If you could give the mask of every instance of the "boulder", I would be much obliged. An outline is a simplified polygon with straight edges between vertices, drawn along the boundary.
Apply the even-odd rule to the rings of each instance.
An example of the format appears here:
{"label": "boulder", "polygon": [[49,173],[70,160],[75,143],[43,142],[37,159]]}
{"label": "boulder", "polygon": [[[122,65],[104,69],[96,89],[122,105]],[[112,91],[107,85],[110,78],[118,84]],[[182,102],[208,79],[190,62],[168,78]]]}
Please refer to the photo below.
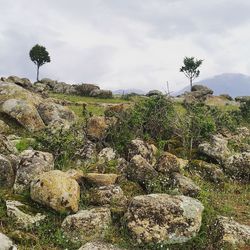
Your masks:
{"label": "boulder", "polygon": [[53,170],[39,175],[31,182],[30,193],[32,199],[37,202],[47,206],[59,212],[78,212],[78,206],[80,198],[80,187],[77,182],[73,178],[69,178],[67,174],[61,171],[57,170]]}
{"label": "boulder", "polygon": [[235,98],[235,101],[240,102],[249,102],[250,100],[250,96],[239,96]]}
{"label": "boulder", "polygon": [[88,183],[93,186],[107,186],[115,184],[117,180],[118,176],[119,175],[113,174],[105,174],[93,173],[89,173],[85,175],[84,178],[86,181]]}
{"label": "boulder", "polygon": [[0,120],[0,134],[5,134],[9,131],[9,127],[4,121]]}
{"label": "boulder", "polygon": [[64,220],[62,224],[62,229],[65,235],[73,242],[84,242],[92,240],[100,239],[104,237],[105,231],[109,226],[111,222],[111,214],[110,209],[102,207],[98,207],[100,208],[95,208],[87,210],[80,210],[77,214],[67,216]]}
{"label": "boulder", "polygon": [[91,161],[96,159],[97,155],[97,151],[96,144],[90,141],[91,140],[87,140],[83,143],[85,144],[76,152],[76,154],[79,158],[87,161]]}
{"label": "boulder", "polygon": [[208,88],[209,87],[207,87],[203,85],[193,85],[191,89],[191,92],[199,92],[205,95],[211,94],[211,95],[213,94],[213,90]]}
{"label": "boulder", "polygon": [[32,104],[25,100],[13,99],[8,99],[3,103],[1,107],[1,111],[8,115],[12,118],[19,122],[25,128],[30,131],[37,131],[42,129],[45,128],[45,125],[39,114],[36,109]]}
{"label": "boulder", "polygon": [[84,83],[83,84],[75,85],[76,92],[78,95],[85,96],[90,96],[90,93],[95,90],[99,90],[100,89],[97,85]]}
{"label": "boulder", "polygon": [[112,98],[113,96],[112,91],[108,90],[94,89],[96,90],[92,90],[89,95],[90,97],[101,98],[107,99],[108,98]]}
{"label": "boulder", "polygon": [[87,243],[77,250],[125,250],[123,247],[122,249],[115,246],[111,244],[100,242],[89,242]]}
{"label": "boulder", "polygon": [[194,197],[194,198],[198,196],[201,190],[190,178],[186,177],[179,173],[174,173],[173,172],[171,181],[172,183],[172,187],[177,189],[180,193],[187,196]]}
{"label": "boulder", "polygon": [[228,141],[226,139],[219,135],[213,135],[211,138],[210,142],[206,142],[199,145],[198,148],[201,153],[204,154],[220,164],[226,160],[230,155],[230,151],[227,146],[228,145]]}
{"label": "boulder", "polygon": [[245,152],[243,153],[239,153],[235,154],[227,159],[224,164],[224,168],[226,173],[230,175],[233,179],[244,180],[249,182],[250,180],[250,152]]}
{"label": "boulder", "polygon": [[203,205],[197,200],[193,198],[184,196],[173,196],[166,194],[151,194],[147,195],[135,196],[130,203],[127,213],[125,215],[125,219],[129,230],[138,243],[146,243],[159,244],[157,243],[167,244],[184,243],[196,236],[200,229],[202,218]]}
{"label": "boulder", "polygon": [[52,154],[45,152],[38,151],[32,150],[24,150],[20,155],[20,161],[17,169],[15,182],[14,187],[15,191],[19,193],[21,193],[26,190],[29,190],[30,184],[30,183],[36,176],[45,172],[47,172],[54,169],[54,159]]}
{"label": "boulder", "polygon": [[170,174],[174,172],[180,172],[180,162],[178,158],[174,155],[170,153],[166,152],[164,152],[159,158],[155,166],[155,169],[159,172],[163,173],[164,174]]}
{"label": "boulder", "polygon": [[13,244],[12,240],[11,240],[4,234],[0,232],[0,250],[17,250],[17,247]]}
{"label": "boulder", "polygon": [[123,191],[119,186],[115,185],[111,185],[107,186],[102,186],[98,188],[94,188],[90,190],[90,203],[94,205],[101,206],[109,205],[116,206],[123,206],[125,205],[127,201],[126,197],[123,192]]}
{"label": "boulder", "polygon": [[11,154],[17,154],[18,152],[18,150],[16,148],[7,137],[1,134],[0,135],[0,154],[8,155]]}
{"label": "boulder", "polygon": [[83,179],[84,175],[83,171],[79,169],[70,169],[66,172],[65,172],[69,178],[71,178],[77,181],[79,183],[77,184],[81,184],[83,183]]}
{"label": "boulder", "polygon": [[116,152],[111,148],[107,147],[107,148],[102,149],[98,155],[98,160],[102,162],[106,162],[116,159]]}
{"label": "boulder", "polygon": [[145,160],[141,155],[135,155],[131,160],[129,165],[127,169],[127,175],[128,179],[133,181],[137,182],[144,187],[147,187],[150,181],[158,176],[158,175],[157,171],[153,168],[154,167]]}
{"label": "boulder", "polygon": [[116,116],[120,116],[120,114],[126,111],[130,106],[129,104],[122,103],[120,104],[116,104],[108,106],[105,110],[105,116],[108,117]]}
{"label": "boulder", "polygon": [[157,90],[152,90],[150,91],[145,95],[149,97],[154,96],[162,96],[163,94],[161,91]]}
{"label": "boulder", "polygon": [[16,76],[9,76],[6,80],[6,82],[10,82],[15,83],[15,84],[27,89],[31,89],[32,88],[32,84],[28,78],[20,78]]}
{"label": "boulder", "polygon": [[9,188],[13,187],[14,182],[15,178],[15,174],[11,163],[8,158],[7,158],[3,155],[0,154],[0,188]]}
{"label": "boulder", "polygon": [[100,140],[104,138],[106,133],[107,127],[108,129],[108,124],[105,118],[106,117],[98,116],[94,116],[90,118],[87,123],[87,136],[91,139],[96,140]]}
{"label": "boulder", "polygon": [[216,219],[216,223],[212,226],[213,235],[214,240],[217,245],[218,249],[227,249],[223,247],[226,247],[236,249],[242,249],[240,248],[241,246],[243,250],[245,245],[245,247],[249,246],[250,236],[250,226],[240,224],[235,221],[231,218],[220,216]]}
{"label": "boulder", "polygon": [[23,212],[23,210],[27,211],[31,210],[31,208],[24,204],[18,201],[14,201],[8,200],[6,202],[7,213],[8,217],[9,217],[16,221],[15,222],[16,226],[18,226],[18,228],[25,229],[32,227],[36,225],[39,225],[39,222],[43,221],[46,217],[45,215],[41,215],[40,213],[33,215]]}

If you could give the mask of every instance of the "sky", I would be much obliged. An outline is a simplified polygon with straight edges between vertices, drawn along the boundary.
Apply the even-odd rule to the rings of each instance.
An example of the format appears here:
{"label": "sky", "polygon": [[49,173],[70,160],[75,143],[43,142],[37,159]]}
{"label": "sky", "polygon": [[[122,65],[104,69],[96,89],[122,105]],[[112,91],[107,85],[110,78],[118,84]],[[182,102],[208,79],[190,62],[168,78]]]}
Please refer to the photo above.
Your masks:
{"label": "sky", "polygon": [[29,51],[36,43],[45,46],[50,54],[51,62],[41,67],[40,76],[70,83],[95,83],[103,88],[112,90],[133,88],[147,90],[153,89],[166,90],[166,81],[168,81],[172,92],[182,88],[188,84],[188,80],[179,71],[185,56],[193,56],[204,61],[202,66],[200,79],[223,73],[237,73],[250,74],[250,0],[211,0],[207,1],[197,0],[57,0],[0,0],[1,11],[0,18],[0,76],[16,75],[29,78],[34,82],[36,75],[36,68],[29,58]]}

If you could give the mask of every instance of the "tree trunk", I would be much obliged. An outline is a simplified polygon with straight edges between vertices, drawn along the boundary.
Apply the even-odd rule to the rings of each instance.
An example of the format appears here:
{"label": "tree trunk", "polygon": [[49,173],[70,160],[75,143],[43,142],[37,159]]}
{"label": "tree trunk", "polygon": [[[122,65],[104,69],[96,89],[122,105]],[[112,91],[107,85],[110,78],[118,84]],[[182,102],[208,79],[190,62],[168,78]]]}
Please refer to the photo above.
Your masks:
{"label": "tree trunk", "polygon": [[190,78],[190,92],[192,90],[193,82],[192,78]]}
{"label": "tree trunk", "polygon": [[37,83],[39,80],[39,65],[37,65]]}

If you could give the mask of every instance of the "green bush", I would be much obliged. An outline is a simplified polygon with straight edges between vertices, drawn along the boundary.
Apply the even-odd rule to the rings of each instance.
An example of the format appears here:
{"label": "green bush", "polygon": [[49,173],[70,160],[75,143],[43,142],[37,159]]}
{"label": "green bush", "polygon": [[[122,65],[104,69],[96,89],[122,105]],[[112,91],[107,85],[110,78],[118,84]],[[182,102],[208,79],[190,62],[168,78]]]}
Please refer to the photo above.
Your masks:
{"label": "green bush", "polygon": [[250,100],[245,101],[247,102],[242,102],[240,106],[240,111],[242,116],[245,121],[250,122]]}

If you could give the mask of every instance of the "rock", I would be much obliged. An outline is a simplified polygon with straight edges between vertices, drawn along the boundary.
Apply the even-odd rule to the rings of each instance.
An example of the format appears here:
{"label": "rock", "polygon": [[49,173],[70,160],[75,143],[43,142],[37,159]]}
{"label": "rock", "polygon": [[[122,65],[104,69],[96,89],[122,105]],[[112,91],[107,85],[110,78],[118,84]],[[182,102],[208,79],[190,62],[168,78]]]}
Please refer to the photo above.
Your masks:
{"label": "rock", "polygon": [[0,134],[4,134],[8,132],[9,131],[9,127],[4,121],[0,120]]}
{"label": "rock", "polygon": [[139,139],[134,139],[136,140],[132,140],[130,144],[128,146],[128,158],[131,159],[136,155],[140,155],[150,163],[153,164],[155,163],[154,153],[155,151],[155,146],[153,146]]}
{"label": "rock", "polygon": [[84,175],[83,171],[78,169],[69,169],[66,173],[68,177],[73,179],[77,181],[79,183],[77,184],[81,184],[83,183],[83,179]]}
{"label": "rock", "polygon": [[196,85],[192,86],[191,92],[185,92],[183,96],[184,96],[184,104],[191,104],[196,103],[201,101],[205,101],[207,98],[213,94],[213,90],[210,89],[203,85]]}
{"label": "rock", "polygon": [[45,152],[38,151],[32,150],[24,150],[20,155],[20,160],[16,174],[16,177],[14,187],[15,191],[19,193],[29,189],[30,183],[36,176],[45,172],[47,172],[54,169],[54,159],[52,154]]}
{"label": "rock", "polygon": [[127,175],[128,179],[133,181],[137,182],[144,187],[147,187],[149,183],[152,179],[157,177],[158,175],[157,171],[153,168],[151,164],[150,164],[140,155],[135,155],[131,160],[127,170]]}
{"label": "rock", "polygon": [[39,242],[39,238],[33,234],[25,231],[23,230],[14,230],[9,233],[9,236],[13,239],[15,243],[23,245],[35,245]]}
{"label": "rock", "polygon": [[90,203],[94,205],[101,206],[109,205],[114,206],[122,206],[126,205],[127,200],[124,194],[122,189],[119,186],[115,185],[111,185],[109,186],[102,186],[98,188],[91,189],[90,192]]}
{"label": "rock", "polygon": [[233,101],[233,98],[228,94],[222,94],[219,96],[227,100],[232,101]]}
{"label": "rock", "polygon": [[68,123],[72,124],[76,119],[76,117],[74,113],[66,107],[53,103],[41,103],[38,107],[38,111],[45,125],[53,125],[56,121],[56,123],[60,122],[62,124]]}
{"label": "rock", "polygon": [[0,250],[17,250],[17,248],[13,243],[7,236],[0,232]]}
{"label": "rock", "polygon": [[[212,226],[213,233],[214,237],[214,242],[215,240],[217,244],[219,244],[218,249],[224,249],[224,246],[229,247],[237,247],[242,246],[240,247],[248,246],[250,239],[250,226],[240,224],[233,220],[233,219],[226,217],[219,216],[214,226]],[[238,248],[236,249],[240,249],[242,248]]]}
{"label": "rock", "polygon": [[127,213],[125,214],[125,218],[128,228],[138,243],[161,243],[166,244],[183,243],[191,239],[196,236],[200,229],[202,217],[203,205],[197,200],[193,198],[184,196],[173,196],[166,194],[151,194],[147,195],[135,196],[130,203]]}
{"label": "rock", "polygon": [[45,126],[39,114],[34,106],[30,103],[24,100],[13,99],[9,99],[3,103],[1,108],[2,112],[3,112],[13,118],[17,121],[23,126],[30,131],[37,131],[42,129],[46,127]]}
{"label": "rock", "polygon": [[29,207],[18,201],[14,201],[8,200],[6,202],[7,211],[7,215],[13,219],[15,220],[16,224],[19,228],[26,229],[36,225],[39,225],[39,221],[40,222],[46,218],[46,216],[39,213],[32,215],[24,212],[21,210],[25,209],[25,211],[30,209]]}
{"label": "rock", "polygon": [[105,109],[105,116],[108,117],[118,116],[122,113],[126,111],[130,106],[129,104],[121,103],[122,104],[117,104],[109,106]]}
{"label": "rock", "polygon": [[106,121],[105,117],[99,116],[94,116],[90,118],[87,123],[87,134],[90,139],[96,140],[100,140],[104,138],[105,136],[106,131],[108,127],[107,121]]}
{"label": "rock", "polygon": [[108,90],[104,90],[97,89],[93,90],[92,90],[89,95],[90,97],[101,98],[107,99],[108,98],[112,98],[113,96],[112,91]]}
{"label": "rock", "polygon": [[17,154],[18,152],[18,151],[8,139],[7,137],[1,134],[0,135],[0,154],[8,155],[11,154]]}
{"label": "rock", "polygon": [[81,250],[123,250],[121,249],[125,250],[123,247],[122,249],[115,246],[111,244],[99,242],[89,242],[87,243],[80,248],[78,249]]}
{"label": "rock", "polygon": [[0,187],[3,188],[11,188],[13,186],[15,178],[15,174],[13,169],[12,166],[11,162],[5,156],[0,154]]}
{"label": "rock", "polygon": [[199,194],[201,190],[191,179],[184,176],[179,173],[173,173],[172,178],[172,187],[178,188],[176,189],[181,192],[181,194],[192,197],[197,197]]}
{"label": "rock", "polygon": [[190,162],[186,168],[191,174],[196,174],[202,178],[209,181],[216,183],[220,183],[224,181],[225,179],[224,173],[223,172],[219,167],[218,165],[210,163],[200,160],[194,160]]}
{"label": "rock", "polygon": [[75,88],[78,95],[85,96],[90,96],[90,93],[95,90],[99,90],[100,89],[97,85],[84,83],[83,84],[75,85]]}
{"label": "rock", "polygon": [[164,152],[163,155],[161,155],[156,164],[155,167],[156,170],[164,174],[170,174],[174,172],[180,172],[180,162],[178,158],[174,155],[170,153],[166,152]]}
{"label": "rock", "polygon": [[161,91],[157,90],[152,90],[150,91],[145,95],[149,97],[154,96],[162,96],[163,94]]}
{"label": "rock", "polygon": [[85,143],[84,144],[83,147],[76,152],[76,154],[79,158],[84,160],[87,161],[91,161],[96,159],[97,155],[97,151],[96,144],[90,141],[91,140],[87,140],[83,142]]}
{"label": "rock", "polygon": [[84,178],[89,184],[96,186],[107,186],[115,184],[117,180],[118,176],[119,175],[113,174],[105,174],[93,173],[89,173],[85,175]]}
{"label": "rock", "polygon": [[98,160],[102,162],[106,162],[116,159],[116,152],[111,148],[106,148],[102,149],[100,153],[98,155]]}
{"label": "rock", "polygon": [[239,96],[234,99],[238,102],[246,102],[250,101],[250,96]]}
{"label": "rock", "polygon": [[29,89],[33,86],[32,85],[29,79],[27,78],[20,78],[16,76],[9,76],[6,81],[6,82],[10,82],[15,83],[15,84],[27,89]]}
{"label": "rock", "polygon": [[86,210],[80,210],[77,214],[67,216],[64,220],[62,224],[62,229],[65,235],[73,242],[84,242],[92,240],[100,239],[104,237],[105,231],[109,226],[111,222],[111,214],[110,209],[101,207],[97,208]]}
{"label": "rock", "polygon": [[73,178],[69,178],[67,174],[61,171],[57,170],[46,172],[38,176],[31,182],[30,193],[32,199],[37,202],[50,207],[59,212],[78,212],[78,205],[80,198],[80,187],[77,182]]}
{"label": "rock", "polygon": [[207,155],[207,156],[221,164],[224,161],[229,157],[230,153],[230,152],[227,146],[228,145],[228,141],[226,139],[219,135],[213,135],[211,138],[210,142],[206,142],[199,145],[198,148],[201,153]]}
{"label": "rock", "polygon": [[117,164],[116,168],[117,172],[121,174],[126,176],[126,174],[128,170],[129,162],[128,162],[123,158],[118,158],[117,160]]}
{"label": "rock", "polygon": [[210,94],[212,95],[213,94],[213,90],[212,90],[207,87],[203,85],[193,85],[191,89],[191,92],[201,92],[207,95]]}
{"label": "rock", "polygon": [[244,180],[249,182],[250,180],[250,152],[245,152],[243,153],[239,153],[235,154],[227,159],[225,162],[224,167],[226,173],[230,175],[233,179]]}

